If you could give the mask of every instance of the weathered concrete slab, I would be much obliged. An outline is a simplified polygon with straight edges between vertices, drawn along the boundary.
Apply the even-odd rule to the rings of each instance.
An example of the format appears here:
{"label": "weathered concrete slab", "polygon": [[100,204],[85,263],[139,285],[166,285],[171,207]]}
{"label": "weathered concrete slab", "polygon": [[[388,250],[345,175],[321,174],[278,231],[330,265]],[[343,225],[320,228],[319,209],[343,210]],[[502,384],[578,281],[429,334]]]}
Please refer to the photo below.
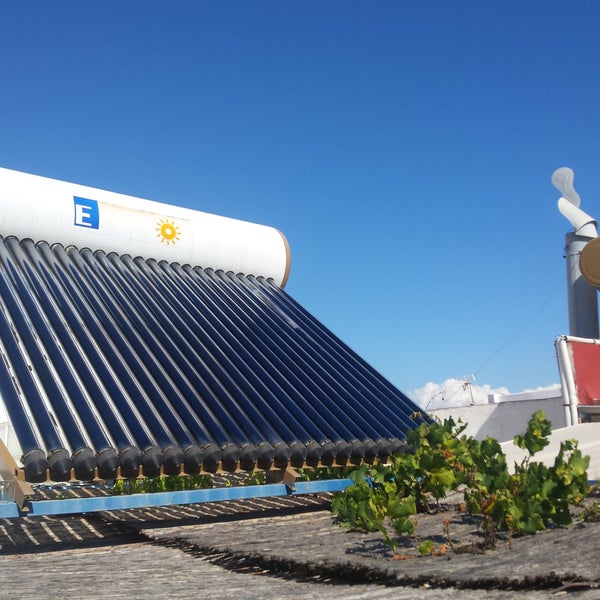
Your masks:
{"label": "weathered concrete slab", "polygon": [[[317,583],[286,578],[268,576],[256,571],[232,572],[178,549],[146,543],[99,549],[61,551],[20,555],[0,556],[0,599],[38,600],[42,598],[67,598],[71,600],[104,600],[162,598],[176,598],[180,600],[214,599],[223,600],[277,600],[289,598],[295,600],[380,600],[384,599],[405,600],[512,600],[514,592],[487,590],[436,589],[425,586],[415,587],[388,588],[378,584],[335,584],[324,582]],[[592,600],[598,597],[588,591],[554,596],[545,591],[532,591],[525,594],[526,600],[543,600],[566,597],[570,600]]]}
{"label": "weathered concrete slab", "polygon": [[[227,523],[210,523],[180,527],[151,528],[142,524],[139,529],[151,539],[180,545],[206,556],[222,555],[221,562],[227,561],[260,565],[267,570],[301,573],[310,576],[336,577],[343,580],[374,581],[388,585],[413,585],[452,586],[467,589],[556,589],[566,584],[578,582],[593,588],[600,584],[600,564],[597,557],[600,546],[600,523],[579,523],[573,527],[548,530],[537,535],[515,538],[509,550],[507,540],[499,540],[496,550],[483,552],[476,547],[482,539],[476,518],[457,512],[419,515],[417,530],[419,537],[431,539],[440,550],[446,544],[444,555],[420,557],[416,547],[418,540],[407,538],[395,553],[384,545],[380,534],[347,533],[335,524],[331,512],[321,511],[316,513]],[[450,540],[456,551],[452,550],[443,524],[449,518]]]}

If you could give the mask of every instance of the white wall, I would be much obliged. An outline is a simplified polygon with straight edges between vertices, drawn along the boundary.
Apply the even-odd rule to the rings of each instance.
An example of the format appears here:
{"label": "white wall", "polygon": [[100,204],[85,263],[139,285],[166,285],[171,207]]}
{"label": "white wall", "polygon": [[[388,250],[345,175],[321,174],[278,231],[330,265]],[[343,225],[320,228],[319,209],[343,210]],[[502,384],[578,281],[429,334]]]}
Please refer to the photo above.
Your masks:
{"label": "white wall", "polygon": [[489,436],[495,438],[501,442],[512,440],[514,436],[524,431],[531,416],[539,410],[543,410],[552,424],[553,430],[567,426],[564,404],[560,388],[555,390],[508,395],[490,395],[488,404],[484,404],[432,410],[431,415],[442,420],[451,417],[456,421],[460,420],[468,425],[463,434],[472,436],[478,439],[484,439]]}

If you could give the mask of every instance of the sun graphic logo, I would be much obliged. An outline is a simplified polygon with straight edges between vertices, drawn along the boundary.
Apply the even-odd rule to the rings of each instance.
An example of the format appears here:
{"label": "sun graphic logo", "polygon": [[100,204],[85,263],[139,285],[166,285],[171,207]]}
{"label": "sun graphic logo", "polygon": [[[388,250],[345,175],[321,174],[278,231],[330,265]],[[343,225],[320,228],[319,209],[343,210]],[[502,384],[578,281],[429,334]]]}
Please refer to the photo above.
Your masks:
{"label": "sun graphic logo", "polygon": [[156,228],[157,236],[163,244],[170,245],[174,245],[180,238],[180,234],[179,227],[175,225],[174,221],[167,219],[161,219],[157,224]]}

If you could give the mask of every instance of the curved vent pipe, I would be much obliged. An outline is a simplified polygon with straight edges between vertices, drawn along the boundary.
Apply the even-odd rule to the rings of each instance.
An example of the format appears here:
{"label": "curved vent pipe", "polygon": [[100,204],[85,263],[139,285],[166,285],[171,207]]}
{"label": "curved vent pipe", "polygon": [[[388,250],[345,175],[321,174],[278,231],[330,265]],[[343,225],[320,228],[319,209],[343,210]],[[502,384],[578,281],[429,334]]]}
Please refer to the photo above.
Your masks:
{"label": "curved vent pipe", "polygon": [[563,167],[556,170],[552,176],[552,183],[563,195],[558,201],[558,206],[559,210],[569,221],[573,226],[576,234],[588,237],[597,237],[597,221],[580,209],[581,200],[573,185],[574,177],[574,172],[569,167]]}
{"label": "curved vent pipe", "polygon": [[580,208],[581,200],[573,185],[574,175],[573,170],[565,166],[556,170],[552,175],[552,183],[561,192],[562,196],[558,201],[559,210],[573,226],[574,231],[566,234],[566,244],[565,255],[567,262],[567,279],[569,314],[569,331],[571,336],[596,339],[600,336],[598,318],[598,305],[596,288],[589,284],[582,275],[580,264],[580,257],[587,243],[597,237],[597,222]]}

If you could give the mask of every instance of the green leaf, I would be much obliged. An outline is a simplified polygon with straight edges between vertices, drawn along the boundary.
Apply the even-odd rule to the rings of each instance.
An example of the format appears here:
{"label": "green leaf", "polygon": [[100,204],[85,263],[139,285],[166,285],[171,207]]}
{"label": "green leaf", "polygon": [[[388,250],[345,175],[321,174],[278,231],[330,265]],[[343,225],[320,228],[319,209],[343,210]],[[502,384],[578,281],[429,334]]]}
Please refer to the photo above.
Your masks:
{"label": "green leaf", "polygon": [[527,534],[533,534],[539,531],[542,531],[546,528],[540,514],[533,514],[528,518],[520,522],[521,526],[520,531]]}
{"label": "green leaf", "polygon": [[576,450],[571,456],[568,463],[571,471],[575,477],[587,476],[587,469],[589,466],[590,460],[590,456],[583,457],[580,451]]}
{"label": "green leaf", "polygon": [[532,455],[541,450],[549,443],[548,437],[552,430],[551,423],[546,417],[544,411],[540,410],[533,414],[529,422],[526,430],[523,434],[515,436],[514,441],[515,445],[526,450]]}
{"label": "green leaf", "polygon": [[418,550],[422,556],[425,556],[431,554],[431,553],[434,548],[434,543],[430,540],[428,539],[423,542],[418,546]]}

